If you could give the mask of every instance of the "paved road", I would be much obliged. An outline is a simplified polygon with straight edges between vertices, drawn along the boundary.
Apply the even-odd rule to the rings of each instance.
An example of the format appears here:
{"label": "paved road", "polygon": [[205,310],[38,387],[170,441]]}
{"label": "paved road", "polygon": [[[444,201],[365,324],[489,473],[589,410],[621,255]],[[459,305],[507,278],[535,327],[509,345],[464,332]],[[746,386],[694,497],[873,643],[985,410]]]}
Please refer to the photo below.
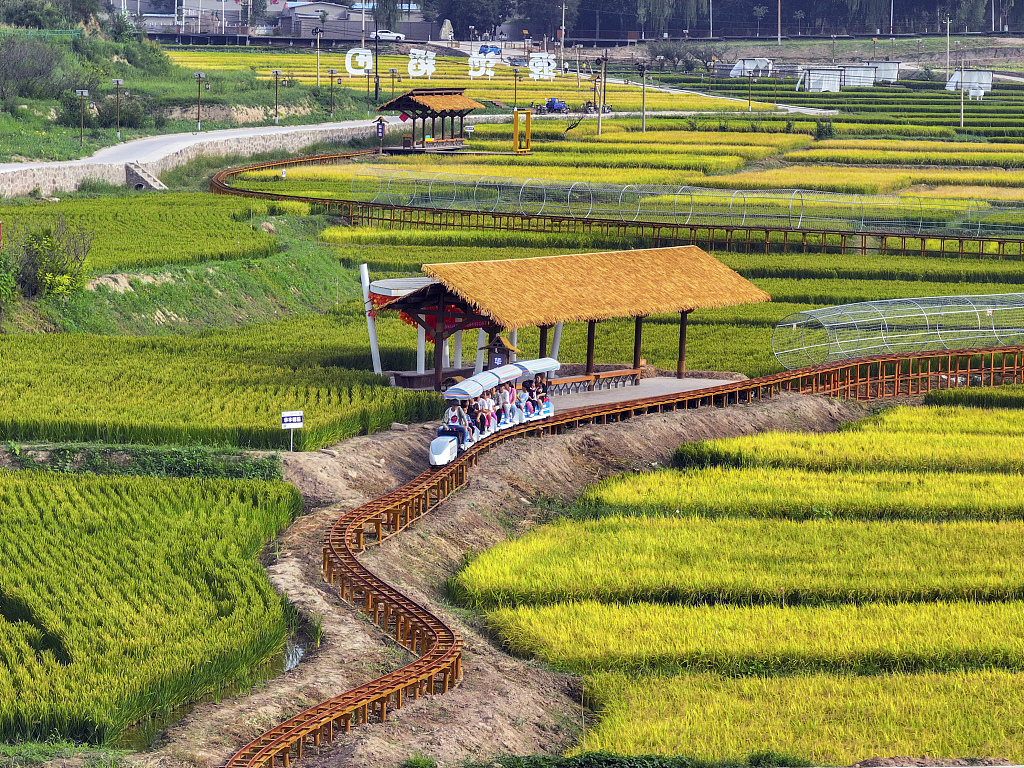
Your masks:
{"label": "paved road", "polygon": [[[123,164],[131,162],[151,163],[195,144],[230,140],[259,136],[282,135],[298,131],[327,133],[343,128],[370,127],[375,120],[356,120],[301,126],[277,126],[240,128],[192,133],[163,135],[139,139],[100,149],[90,157],[68,161],[46,161],[0,164],[0,173],[34,167],[55,166],[71,166],[100,163],[107,164]],[[398,117],[385,117],[390,123],[398,122]]]}

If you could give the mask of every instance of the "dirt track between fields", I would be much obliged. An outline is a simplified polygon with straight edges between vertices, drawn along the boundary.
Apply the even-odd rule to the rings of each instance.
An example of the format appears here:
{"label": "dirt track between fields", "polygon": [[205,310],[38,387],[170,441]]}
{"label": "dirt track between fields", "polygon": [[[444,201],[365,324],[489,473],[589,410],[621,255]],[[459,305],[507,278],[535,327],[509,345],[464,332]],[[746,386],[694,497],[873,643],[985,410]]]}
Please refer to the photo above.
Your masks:
{"label": "dirt track between fields", "polygon": [[[477,618],[444,602],[444,582],[470,554],[517,535],[549,516],[551,504],[572,499],[582,487],[614,472],[647,470],[665,465],[680,442],[775,430],[824,432],[869,413],[863,406],[816,397],[782,395],[771,401],[725,409],[704,409],[638,417],[622,424],[583,427],[560,436],[509,441],[483,457],[465,488],[408,531],[363,556],[365,565],[451,622],[466,639],[463,685],[448,695],[427,698],[393,713],[388,723],[363,726],[319,749],[307,748],[301,767],[354,766],[395,766],[415,754],[425,754],[448,766],[468,758],[485,759],[501,754],[559,753],[576,740],[582,718],[575,680],[503,653],[482,631]],[[308,511],[280,537],[280,551],[267,569],[273,584],[304,610],[322,615],[325,639],[297,668],[275,679],[251,695],[198,706],[184,721],[169,730],[157,750],[130,758],[139,765],[171,768],[221,765],[242,744],[288,716],[405,663],[407,655],[325,585],[320,576],[321,548],[325,532],[341,512],[384,494],[421,473],[432,426],[416,424],[408,429],[355,438],[323,451],[284,456],[285,476],[302,491]]]}

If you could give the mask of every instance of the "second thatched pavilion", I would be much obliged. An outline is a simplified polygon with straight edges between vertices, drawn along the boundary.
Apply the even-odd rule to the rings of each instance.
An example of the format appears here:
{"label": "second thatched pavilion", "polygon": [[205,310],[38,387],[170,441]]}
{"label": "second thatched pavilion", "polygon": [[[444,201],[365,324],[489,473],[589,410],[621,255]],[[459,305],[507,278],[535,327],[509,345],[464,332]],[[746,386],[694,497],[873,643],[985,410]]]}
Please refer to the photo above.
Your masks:
{"label": "second thatched pavilion", "polygon": [[[380,310],[395,310],[418,329],[417,373],[395,378],[398,384],[440,387],[446,375],[462,373],[462,332],[477,328],[479,339],[474,371],[484,370],[487,351],[492,365],[504,346],[514,356],[518,329],[537,326],[540,330],[539,357],[558,356],[564,322],[587,322],[586,376],[578,377],[588,390],[600,386],[603,375],[595,371],[596,323],[613,318],[634,317],[635,326],[632,368],[615,372],[639,384],[643,322],[649,315],[680,314],[677,376],[682,379],[685,369],[687,317],[693,310],[769,301],[770,296],[696,246],[671,247],[505,260],[426,264],[421,268],[427,277],[369,282],[364,269],[364,294],[376,369],[380,372],[373,315]],[[434,342],[433,375],[428,378],[425,368],[425,341]],[[448,355],[448,340],[454,338],[454,355]],[[548,350],[549,330],[553,346]]]}

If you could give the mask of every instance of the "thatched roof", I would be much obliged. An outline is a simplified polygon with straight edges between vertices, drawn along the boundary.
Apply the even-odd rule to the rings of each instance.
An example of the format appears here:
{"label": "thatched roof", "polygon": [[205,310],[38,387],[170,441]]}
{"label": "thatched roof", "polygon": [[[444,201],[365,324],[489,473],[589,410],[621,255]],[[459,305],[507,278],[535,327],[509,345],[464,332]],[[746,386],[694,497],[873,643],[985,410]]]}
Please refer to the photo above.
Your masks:
{"label": "thatched roof", "polygon": [[694,245],[662,248],[504,260],[465,262],[423,265],[422,270],[503,327],[510,329],[553,324],[564,321],[602,320],[617,317],[630,317],[770,301],[769,295]]}
{"label": "thatched roof", "polygon": [[468,112],[485,106],[464,95],[465,88],[415,88],[397,97],[377,108],[379,112],[390,111],[400,111],[421,113],[425,110],[438,113],[445,112]]}

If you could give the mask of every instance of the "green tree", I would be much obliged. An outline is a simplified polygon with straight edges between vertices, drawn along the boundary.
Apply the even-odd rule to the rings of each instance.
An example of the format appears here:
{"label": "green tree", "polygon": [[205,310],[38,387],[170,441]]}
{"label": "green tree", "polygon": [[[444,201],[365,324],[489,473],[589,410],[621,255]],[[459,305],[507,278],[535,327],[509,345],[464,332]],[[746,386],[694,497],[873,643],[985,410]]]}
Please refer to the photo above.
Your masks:
{"label": "green tree", "polygon": [[375,6],[372,14],[376,27],[380,29],[396,29],[400,16],[400,0],[376,0]]}
{"label": "green tree", "polygon": [[464,39],[469,37],[469,26],[473,26],[478,32],[492,31],[512,14],[512,6],[509,0],[435,0],[427,5],[426,11],[433,14],[433,19],[442,20],[447,19],[451,21],[456,37]]}
{"label": "green tree", "polygon": [[764,17],[766,16],[769,9],[768,6],[759,5],[754,7],[753,12],[757,20],[757,31],[756,36],[760,36],[760,24]]}
{"label": "green tree", "polygon": [[794,18],[797,22],[798,26],[798,37],[801,33],[801,22],[805,17],[806,13],[802,10],[798,10],[793,13]]}

